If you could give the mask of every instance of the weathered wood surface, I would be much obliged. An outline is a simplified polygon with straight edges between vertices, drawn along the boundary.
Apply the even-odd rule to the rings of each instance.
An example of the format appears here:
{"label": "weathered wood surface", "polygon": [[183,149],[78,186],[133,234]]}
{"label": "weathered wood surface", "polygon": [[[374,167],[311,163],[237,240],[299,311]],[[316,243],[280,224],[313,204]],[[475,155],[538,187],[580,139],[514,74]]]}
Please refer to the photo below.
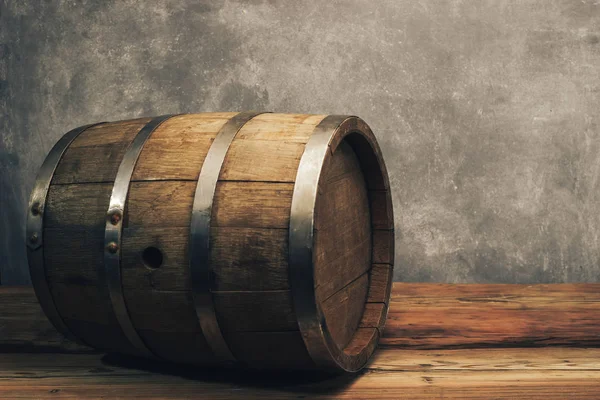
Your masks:
{"label": "weathered wood surface", "polygon": [[[493,284],[489,285],[473,284],[458,285],[394,283],[389,312],[383,336],[380,343],[381,347],[434,349],[438,348],[517,347],[556,345],[577,346],[600,346],[600,284],[511,285]],[[41,349],[57,352],[90,351],[63,339],[51,326],[43,314],[32,289],[28,287],[0,287],[0,349],[15,348],[34,352]],[[387,268],[378,266],[383,274]]]}
{"label": "weathered wood surface", "polygon": [[369,284],[368,272],[371,266],[371,239],[370,218],[367,189],[358,159],[349,144],[343,142],[331,156],[327,157],[324,163],[324,171],[320,181],[315,207],[314,273],[316,302],[320,305],[332,338],[340,348],[345,348],[353,337],[363,315]]}
{"label": "weathered wood surface", "polygon": [[[600,348],[592,348],[600,345],[600,284],[522,285],[456,285],[395,283],[386,328],[379,349],[367,369],[357,375],[325,376],[298,373],[288,374],[226,371],[181,367],[122,357],[102,355],[62,339],[49,324],[43,315],[30,287],[0,287],[0,398],[137,398],[286,399],[309,398],[334,399],[466,399],[598,399],[600,392]],[[288,346],[280,351],[303,351],[299,343],[296,349]],[[249,337],[239,337],[240,341],[267,342]],[[247,357],[260,358],[262,349]],[[285,345],[294,341],[282,340]]]}
{"label": "weathered wood surface", "polygon": [[328,376],[275,373],[265,374],[246,372],[194,369],[168,366],[97,354],[0,354],[0,399],[121,398],[167,399],[184,398],[230,399],[297,399],[301,398],[332,399],[538,399],[548,400],[579,399],[597,399],[600,392],[600,349],[590,349],[553,347],[544,349],[416,350],[382,349],[378,352],[367,370],[355,375]]}
{"label": "weathered wood surface", "polygon": [[520,346],[569,345],[582,346],[600,346],[600,284],[570,284],[526,285],[491,284],[487,285],[415,284],[394,283],[390,309],[383,338],[380,344],[388,346],[420,348]]}

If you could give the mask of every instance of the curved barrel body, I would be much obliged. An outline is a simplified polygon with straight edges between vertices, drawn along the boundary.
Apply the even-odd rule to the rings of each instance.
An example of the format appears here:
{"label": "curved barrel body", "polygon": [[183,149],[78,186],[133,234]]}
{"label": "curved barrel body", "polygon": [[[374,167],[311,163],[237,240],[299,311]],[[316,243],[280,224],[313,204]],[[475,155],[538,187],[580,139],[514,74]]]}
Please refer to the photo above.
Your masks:
{"label": "curved barrel body", "polygon": [[256,368],[315,369],[355,371],[363,367],[375,349],[386,316],[393,271],[393,217],[388,178],[378,145],[369,127],[358,117],[267,113],[201,113],[102,123],[75,129],[57,143],[42,166],[32,195],[27,224],[27,244],[32,280],[41,305],[51,321],[65,335],[98,349],[203,366],[220,365]]}

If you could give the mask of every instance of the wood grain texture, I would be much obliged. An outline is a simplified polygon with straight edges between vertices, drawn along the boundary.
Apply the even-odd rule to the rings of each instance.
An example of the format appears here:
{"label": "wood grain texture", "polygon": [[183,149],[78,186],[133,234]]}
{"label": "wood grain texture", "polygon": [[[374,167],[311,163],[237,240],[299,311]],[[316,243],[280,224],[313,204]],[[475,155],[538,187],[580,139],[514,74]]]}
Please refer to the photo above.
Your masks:
{"label": "wood grain texture", "polygon": [[135,136],[151,118],[143,118],[135,120],[113,122],[96,126],[88,129],[79,135],[64,153],[52,179],[52,184],[84,183],[95,182],[113,182],[122,159],[129,145]]}
{"label": "wood grain texture", "polygon": [[67,227],[90,228],[103,228],[105,224],[105,217],[108,207],[112,190],[112,183],[103,183],[97,184],[93,183],[82,184],[50,185],[44,215],[44,228],[63,228]]}
{"label": "wood grain texture", "polygon": [[45,209],[44,224],[44,263],[50,290],[57,308],[69,329],[80,339],[93,346],[102,349],[131,353],[132,347],[122,333],[113,312],[108,291],[101,278],[103,269],[104,234],[105,216],[112,188],[112,183],[67,183],[58,185],[51,185]]}
{"label": "wood grain texture", "polygon": [[[214,274],[214,291],[257,290],[283,290],[289,288],[287,265],[287,231],[279,229],[243,228],[211,228],[211,263]],[[146,226],[138,228],[125,228],[123,233],[122,264],[123,287],[135,289],[149,285],[153,290],[172,291],[191,291],[188,267],[189,262],[188,255],[189,227],[160,227]],[[163,257],[163,264],[158,268],[149,268],[144,265],[141,255],[147,247],[155,247],[161,250]],[[86,279],[86,276],[77,277],[77,270],[69,270],[68,275],[73,279]],[[65,236],[60,232],[52,237],[56,241]],[[52,267],[55,273],[61,272],[61,267]],[[77,238],[83,241],[87,236],[83,235]],[[82,247],[82,251],[86,251],[86,247]],[[96,282],[94,277],[90,282]]]}
{"label": "wood grain texture", "polygon": [[395,283],[386,325],[381,344],[389,346],[431,348],[450,347],[520,346],[571,345],[600,345],[600,284],[513,285],[492,284],[488,285],[412,284]]}
{"label": "wood grain texture", "polygon": [[299,164],[305,145],[315,127],[324,117],[320,115],[288,114],[273,114],[269,113],[257,116],[243,126],[237,134],[232,143],[225,158],[219,179],[233,181],[294,182]]}
{"label": "wood grain texture", "polygon": [[295,114],[265,113],[257,116],[247,123],[244,126],[236,135],[236,139],[247,140],[261,140],[280,141],[305,144],[318,124],[326,115]]}
{"label": "wood grain texture", "polygon": [[[31,287],[14,287],[0,286],[0,353],[9,352],[51,352],[58,353],[65,352],[76,353],[93,351],[88,347],[79,345],[68,340],[58,333],[45,316]],[[0,363],[5,360],[4,355],[0,355]]]}
{"label": "wood grain texture", "polygon": [[160,125],[152,134],[144,146],[135,167],[132,178],[133,181],[144,180],[197,180],[202,165],[212,142],[219,131],[229,119],[236,115],[236,113],[203,113],[201,114],[186,114],[172,117]]}
{"label": "wood grain texture", "polygon": [[[433,349],[462,347],[467,348],[489,347],[544,346],[576,346],[587,347],[600,346],[600,284],[505,285],[487,284],[469,284],[461,285],[394,283],[386,327],[380,344],[384,347],[402,349],[429,348]],[[36,343],[46,343],[57,351],[68,351],[70,342],[66,342],[51,326],[43,314],[31,287],[0,287],[0,294],[0,342],[18,346],[29,347],[30,351],[36,351]],[[461,317],[465,323],[457,324],[455,314]]]}
{"label": "wood grain texture", "polygon": [[145,181],[143,182],[131,182],[129,193],[126,203],[126,211],[123,223],[123,228],[134,227],[189,227],[191,219],[192,206],[197,182],[191,181]]}
{"label": "wood grain texture", "polygon": [[392,285],[387,284],[392,280],[393,272],[392,266],[387,264],[373,264],[371,268],[370,277],[370,282],[367,302],[374,303],[384,303],[389,304]]}
{"label": "wood grain texture", "polygon": [[369,286],[368,272],[371,266],[371,225],[366,185],[358,160],[351,147],[343,141],[334,153],[326,158],[320,179],[315,208],[314,253],[313,257],[316,301],[320,305],[331,335],[338,347],[342,349],[349,343],[360,322]]}
{"label": "wood grain texture", "polygon": [[[79,398],[137,398],[168,399],[201,397],[215,399],[293,399],[304,398],[327,399],[512,399],[523,398],[539,400],[596,399],[600,389],[600,353],[598,349],[579,349],[551,348],[539,355],[527,349],[502,350],[502,354],[490,353],[499,357],[485,359],[485,355],[468,350],[432,354],[421,351],[405,351],[383,350],[379,352],[367,370],[363,374],[321,377],[296,373],[292,375],[239,372],[234,371],[175,369],[146,362],[141,363],[93,354],[62,354],[51,358],[43,354],[8,354],[0,358],[0,398],[48,399]],[[497,364],[507,365],[499,368]]]}
{"label": "wood grain texture", "polygon": [[[145,226],[137,228],[124,228],[123,233],[121,260],[123,290],[147,288],[159,291],[191,291],[191,286],[188,269],[188,251],[189,227],[162,227]],[[163,257],[163,261],[159,268],[150,268],[145,265],[142,258],[143,251],[149,247],[154,247],[160,250]]]}
{"label": "wood grain texture", "polygon": [[289,182],[295,181],[298,166],[305,147],[302,143],[266,140],[244,139],[235,138],[227,153],[219,179],[234,181]]}
{"label": "wood grain texture", "polygon": [[394,261],[394,247],[395,245],[394,230],[372,230],[372,263],[387,264],[393,265]]}
{"label": "wood grain texture", "polygon": [[367,328],[377,328],[381,326],[386,321],[384,321],[386,309],[386,303],[365,303],[365,308],[360,321],[360,327]]}
{"label": "wood grain texture", "polygon": [[213,205],[211,227],[245,227],[272,228],[287,229],[289,225],[289,217],[294,184],[290,183],[246,182],[238,182],[222,181],[217,184]]}
{"label": "wood grain texture", "polygon": [[390,205],[387,201],[387,192],[378,190],[369,190],[369,200],[372,222],[372,229],[377,230],[394,230],[394,221],[390,217],[390,213],[388,209]]}
{"label": "wood grain texture", "polygon": [[328,298],[321,301],[321,308],[331,335],[337,345],[341,348],[344,349],[351,339],[360,323],[365,305],[369,282],[369,278],[368,273],[364,273]]}
{"label": "wood grain texture", "polygon": [[282,290],[289,289],[288,256],[288,231],[283,229],[257,228],[213,227],[211,231],[211,253],[210,258],[214,276],[214,291],[222,291],[251,290],[249,291]]}
{"label": "wood grain texture", "polygon": [[370,217],[366,187],[356,156],[349,145],[342,143],[337,150],[325,163],[319,183],[319,192],[317,196],[315,208],[315,233],[314,246],[315,286],[317,301],[324,300],[363,274],[370,268],[371,256],[371,240]]}
{"label": "wood grain texture", "polygon": [[[355,375],[324,376],[308,375],[296,372],[290,374],[187,368],[92,353],[87,348],[74,345],[64,340],[49,326],[30,287],[0,288],[0,398],[48,399],[65,398],[144,398],[165,399],[202,397],[220,399],[296,399],[300,397],[323,399],[504,399],[522,398],[546,400],[579,399],[597,399],[600,392],[600,348],[584,347],[594,344],[599,347],[600,317],[600,284],[550,285],[449,285],[396,283],[394,287],[390,315],[395,315],[413,306],[426,325],[430,315],[438,315],[438,328],[448,325],[444,337],[427,337],[431,346],[437,339],[438,349],[416,349],[408,343],[394,343],[390,334],[401,335],[396,327],[419,325],[418,319],[390,319],[384,340],[386,344],[376,353],[365,371]],[[278,341],[274,333],[231,333],[232,349],[248,360],[268,360],[271,355],[287,351],[302,352],[300,338]],[[450,313],[441,318],[436,307],[445,308],[451,301],[456,309],[465,304],[476,318],[457,331]],[[475,348],[482,343],[469,333],[492,322],[500,335],[486,345],[502,347]],[[553,337],[552,342],[531,342],[531,334],[518,329],[508,332],[520,319],[538,326],[540,337]],[[551,346],[532,348],[503,347],[508,346],[540,344],[557,344],[582,347]],[[460,336],[466,349],[450,349],[442,347],[454,347]],[[506,313],[494,314],[494,305],[505,307]],[[553,311],[552,316],[538,314],[540,309]],[[503,340],[502,335],[515,339],[511,344]],[[47,350],[71,354],[44,354]],[[255,348],[244,346],[246,342],[257,343]],[[423,346],[422,342],[414,341],[414,346]],[[483,317],[492,308],[492,316]],[[296,331],[281,335],[297,335]],[[289,346],[295,340],[298,347]],[[451,343],[443,339],[453,337]],[[269,360],[275,364],[279,358]]]}

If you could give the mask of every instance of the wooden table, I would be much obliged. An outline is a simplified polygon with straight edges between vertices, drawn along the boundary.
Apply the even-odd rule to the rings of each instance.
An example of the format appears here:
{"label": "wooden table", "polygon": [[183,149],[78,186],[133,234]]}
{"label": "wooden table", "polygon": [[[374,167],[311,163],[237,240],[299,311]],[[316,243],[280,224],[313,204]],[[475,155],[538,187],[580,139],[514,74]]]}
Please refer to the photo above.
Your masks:
{"label": "wooden table", "polygon": [[394,288],[388,322],[380,348],[367,369],[356,375],[327,376],[298,373],[264,373],[213,369],[201,370],[97,353],[62,339],[46,321],[30,287],[0,287],[0,399],[118,398],[277,399],[330,398],[355,399],[566,399],[573,398],[600,399],[600,284],[554,285],[461,285],[396,283]]}

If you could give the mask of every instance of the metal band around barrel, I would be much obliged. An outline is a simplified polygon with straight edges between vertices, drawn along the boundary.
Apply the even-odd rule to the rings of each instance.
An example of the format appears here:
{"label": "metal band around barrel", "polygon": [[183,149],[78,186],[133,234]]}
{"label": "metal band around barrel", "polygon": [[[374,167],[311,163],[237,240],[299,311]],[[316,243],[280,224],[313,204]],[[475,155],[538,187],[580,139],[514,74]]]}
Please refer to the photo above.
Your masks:
{"label": "metal band around barrel", "polygon": [[155,357],[147,347],[135,329],[130,318],[124,299],[122,285],[120,259],[121,248],[122,226],[125,205],[134,168],[144,145],[155,129],[172,115],[166,115],[154,118],[139,131],[126,151],[118,169],[115,179],[106,219],[104,247],[104,274],[114,313],[123,333],[140,354],[149,357]]}
{"label": "metal band around barrel", "polygon": [[201,169],[194,197],[189,240],[190,274],[193,299],[196,312],[202,332],[217,359],[224,364],[230,364],[236,361],[227,344],[220,329],[216,315],[211,291],[212,279],[210,260],[210,230],[213,201],[217,183],[225,157],[232,142],[238,131],[249,121],[262,112],[243,112],[236,115],[223,126],[215,138],[208,152]]}
{"label": "metal band around barrel", "polygon": [[57,309],[48,285],[45,272],[43,248],[43,222],[47,196],[51,181],[57,167],[63,155],[72,142],[83,132],[89,128],[104,123],[102,122],[76,128],[65,134],[53,147],[44,161],[38,173],[34,187],[31,195],[27,217],[26,230],[29,269],[33,287],[43,311],[55,328],[67,338],[82,343],[80,339],[70,332]]}
{"label": "metal band around barrel", "polygon": [[319,315],[315,294],[313,256],[314,212],[318,190],[318,185],[324,160],[329,149],[329,144],[337,129],[349,116],[329,115],[322,120],[314,130],[306,146],[298,167],[294,188],[290,214],[289,233],[289,265],[290,287],[295,311],[301,333],[309,354],[318,367],[331,368],[340,368],[330,353],[327,343],[324,318]]}

